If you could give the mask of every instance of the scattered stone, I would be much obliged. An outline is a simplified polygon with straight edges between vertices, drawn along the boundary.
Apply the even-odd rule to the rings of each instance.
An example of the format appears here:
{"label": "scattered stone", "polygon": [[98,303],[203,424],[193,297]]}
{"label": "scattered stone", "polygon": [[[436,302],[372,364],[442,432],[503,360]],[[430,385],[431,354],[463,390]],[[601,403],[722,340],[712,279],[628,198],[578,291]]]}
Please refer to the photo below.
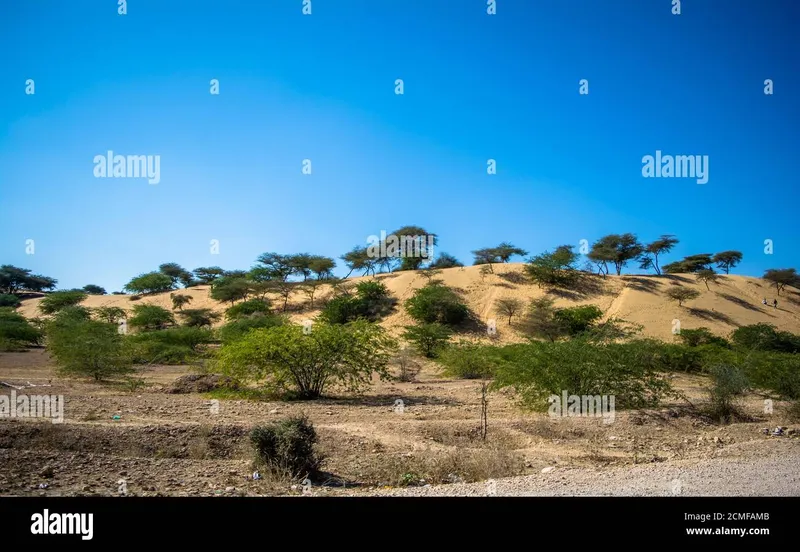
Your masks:
{"label": "scattered stone", "polygon": [[236,490],[235,487],[229,486],[230,487],[226,487],[225,492],[234,492]]}
{"label": "scattered stone", "polygon": [[550,467],[546,467],[541,470],[541,473],[547,473],[551,472],[556,468],[551,466]]}
{"label": "scattered stone", "polygon": [[54,471],[52,467],[50,466],[45,466],[41,471],[39,475],[42,477],[47,478],[52,478],[54,475]]}

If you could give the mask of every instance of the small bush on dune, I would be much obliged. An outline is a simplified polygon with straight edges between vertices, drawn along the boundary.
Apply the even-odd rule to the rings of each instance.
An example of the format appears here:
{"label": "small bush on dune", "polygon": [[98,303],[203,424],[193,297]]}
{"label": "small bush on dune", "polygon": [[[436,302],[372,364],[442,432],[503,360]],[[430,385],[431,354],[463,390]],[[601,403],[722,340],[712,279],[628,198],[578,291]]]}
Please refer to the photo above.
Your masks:
{"label": "small bush on dune", "polygon": [[256,462],[278,476],[296,479],[312,478],[318,475],[322,459],[315,449],[318,438],[314,427],[305,416],[290,418],[267,425],[254,427],[251,432],[250,439],[256,451]]}
{"label": "small bush on dune", "polygon": [[437,323],[448,325],[457,325],[467,320],[469,316],[469,310],[455,291],[441,284],[434,282],[416,290],[412,297],[406,301],[405,307],[409,315],[418,322],[426,324]]}
{"label": "small bush on dune", "polygon": [[53,314],[67,307],[80,305],[79,304],[88,297],[87,293],[81,290],[66,290],[62,291],[53,292],[44,297],[39,304],[40,311],[44,314]]}
{"label": "small bush on dune", "polygon": [[394,307],[395,302],[383,282],[369,281],[357,284],[355,293],[338,295],[327,302],[323,308],[320,316],[322,320],[332,324],[345,324],[361,318],[371,321],[377,321],[390,312]]}
{"label": "small bush on dune", "polygon": [[233,320],[243,317],[259,313],[260,314],[268,314],[272,312],[270,301],[266,299],[250,299],[228,308],[225,312],[226,319]]}

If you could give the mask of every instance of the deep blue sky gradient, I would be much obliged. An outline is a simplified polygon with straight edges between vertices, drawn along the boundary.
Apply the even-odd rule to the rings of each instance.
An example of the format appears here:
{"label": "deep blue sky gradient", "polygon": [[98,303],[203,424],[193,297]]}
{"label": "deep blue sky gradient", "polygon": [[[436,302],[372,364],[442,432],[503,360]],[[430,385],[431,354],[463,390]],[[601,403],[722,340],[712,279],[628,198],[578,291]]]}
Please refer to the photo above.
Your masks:
{"label": "deep blue sky gradient", "polygon": [[[440,235],[440,248],[471,264],[471,250],[508,240],[535,253],[614,232],[635,232],[645,242],[671,232],[682,241],[664,263],[691,254],[738,248],[746,257],[736,272],[760,276],[766,268],[800,266],[797,242],[800,76],[800,3],[794,0],[683,1],[681,16],[671,15],[670,0],[498,0],[498,15],[486,15],[486,0],[312,0],[313,16],[302,16],[302,0],[128,1],[128,15],[118,16],[116,2],[27,0],[0,3],[0,264],[9,263],[57,278],[61,289],[93,283],[118,291],[132,276],[171,261],[194,267],[248,268],[263,251],[308,252],[337,257],[379,232],[414,223]],[[125,155],[161,155],[161,183],[151,186],[145,180],[93,178],[93,157],[109,150]],[[692,179],[644,179],[641,158],[660,149],[666,154],[709,155],[709,183],[700,186]],[[486,160],[497,159],[498,175],[486,175]],[[36,95],[25,95],[25,79],[35,79]],[[589,79],[589,95],[578,95],[579,79]],[[762,93],[767,77],[776,83],[772,97]],[[394,95],[394,80],[404,79],[405,95]],[[220,95],[209,94],[209,80],[220,80]],[[305,158],[312,159],[313,175],[300,173]],[[209,240],[220,240],[220,255],[210,255]],[[35,239],[35,255],[25,254],[25,239]],[[774,240],[774,255],[764,255],[764,239]]]}

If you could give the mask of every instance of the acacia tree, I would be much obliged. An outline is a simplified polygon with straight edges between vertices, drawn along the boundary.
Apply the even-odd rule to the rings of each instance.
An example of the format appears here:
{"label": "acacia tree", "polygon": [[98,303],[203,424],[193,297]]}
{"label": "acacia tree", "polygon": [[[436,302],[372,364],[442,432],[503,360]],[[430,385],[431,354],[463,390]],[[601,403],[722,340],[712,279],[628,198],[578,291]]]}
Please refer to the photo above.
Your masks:
{"label": "acacia tree", "polygon": [[775,287],[779,296],[781,292],[788,285],[797,287],[800,283],[800,278],[794,268],[786,268],[784,269],[770,269],[766,270],[762,278],[771,283],[771,285]]}
{"label": "acacia tree", "polygon": [[192,273],[188,271],[178,264],[176,263],[164,263],[159,266],[159,272],[165,274],[171,278],[174,287],[176,287],[179,282],[185,286],[183,287],[189,287],[195,283]]}
{"label": "acacia tree", "polygon": [[150,272],[138,276],[134,278],[124,286],[124,289],[135,294],[150,294],[174,290],[174,284],[173,280],[169,275],[159,272]]}
{"label": "acacia tree", "polygon": [[666,273],[695,273],[704,270],[710,269],[713,263],[711,254],[698,254],[685,257],[683,260],[674,262],[664,266],[662,270]]}
{"label": "acacia tree", "polygon": [[563,286],[571,284],[577,276],[577,271],[574,265],[577,257],[571,245],[563,245],[558,247],[552,252],[545,252],[532,258],[525,267],[525,270],[528,275],[540,288],[545,285],[558,286]]}
{"label": "acacia tree", "polygon": [[39,292],[54,289],[57,283],[56,279],[50,278],[45,276],[32,274],[30,269],[25,269],[9,265],[2,265],[0,268],[0,293],[11,295],[27,290]]}
{"label": "acacia tree", "polygon": [[107,323],[117,324],[122,319],[127,319],[127,312],[124,308],[109,306],[104,307],[98,307],[93,309],[93,313],[98,319]]}
{"label": "acacia tree", "polygon": [[497,313],[508,317],[508,325],[510,325],[512,317],[518,313],[522,308],[522,300],[511,298],[500,298],[495,303],[495,309]]}
{"label": "acacia tree", "polygon": [[[419,226],[410,225],[399,228],[391,234],[397,236],[401,242],[401,249],[398,254],[401,258],[399,270],[417,270],[426,262],[432,261],[433,250],[430,246],[434,246],[438,245],[438,237]],[[410,247],[411,250],[410,255],[408,250]]]}
{"label": "acacia tree", "polygon": [[502,242],[501,244],[494,248],[494,252],[497,258],[499,258],[501,262],[505,263],[509,262],[510,258],[514,256],[523,256],[528,255],[528,252],[507,242]]}
{"label": "acacia tree", "polygon": [[223,346],[217,357],[217,367],[223,372],[245,380],[260,381],[272,391],[292,391],[299,399],[317,399],[332,385],[336,384],[351,392],[356,392],[370,384],[372,374],[377,373],[382,378],[389,377],[387,366],[396,345],[380,326],[360,320],[345,325],[314,324],[310,332],[305,331],[302,325],[285,325],[263,329],[254,329],[240,339]]}
{"label": "acacia tree", "polygon": [[437,269],[441,269],[459,267],[464,267],[463,263],[459,262],[454,256],[449,254],[445,252],[441,252],[435,261],[430,264],[430,268]]}
{"label": "acacia tree", "polygon": [[730,269],[734,267],[740,263],[743,257],[742,252],[732,250],[730,251],[725,251],[715,254],[710,261],[717,264],[717,267],[724,270],[726,274],[729,274]]}
{"label": "acacia tree", "polygon": [[190,295],[174,293],[171,293],[170,296],[174,310],[183,310],[183,306],[189,304],[193,299]]}
{"label": "acacia tree", "polygon": [[105,289],[97,285],[90,284],[83,287],[82,290],[88,294],[93,295],[104,295],[107,293]]}
{"label": "acacia tree", "polygon": [[605,265],[610,262],[614,264],[617,275],[621,275],[621,270],[626,266],[629,261],[640,257],[643,251],[643,246],[639,243],[637,237],[633,234],[628,233],[624,234],[612,234],[603,237],[594,244],[592,250],[588,255],[590,259],[597,260]]}
{"label": "acacia tree", "polygon": [[680,242],[672,235],[662,235],[660,238],[644,246],[643,251],[640,257],[640,268],[645,269],[653,268],[659,276],[661,274],[661,270],[659,266],[659,255],[666,253],[672,250],[675,245]]}
{"label": "acacia tree", "polygon": [[370,257],[366,247],[355,246],[352,250],[341,257],[347,267],[350,269],[345,278],[349,277],[354,271],[363,271],[362,275],[368,275],[371,271],[374,276],[377,264],[377,259]]}
{"label": "acacia tree", "polygon": [[679,306],[682,306],[683,302],[697,298],[701,294],[697,291],[686,287],[679,286],[677,287],[671,287],[667,292],[667,296],[671,299],[677,301]]}
{"label": "acacia tree", "polygon": [[193,273],[196,279],[200,282],[204,284],[210,284],[216,279],[222,276],[225,271],[221,268],[217,266],[213,266],[211,267],[202,267],[194,269]]}
{"label": "acacia tree", "polygon": [[493,269],[492,264],[501,262],[498,256],[495,248],[484,248],[472,251],[474,258],[473,265],[488,265],[491,272],[493,273]]}
{"label": "acacia tree", "polygon": [[701,269],[696,274],[697,279],[704,282],[708,290],[710,290],[709,283],[716,283],[718,280],[718,276],[713,270],[709,269]]}

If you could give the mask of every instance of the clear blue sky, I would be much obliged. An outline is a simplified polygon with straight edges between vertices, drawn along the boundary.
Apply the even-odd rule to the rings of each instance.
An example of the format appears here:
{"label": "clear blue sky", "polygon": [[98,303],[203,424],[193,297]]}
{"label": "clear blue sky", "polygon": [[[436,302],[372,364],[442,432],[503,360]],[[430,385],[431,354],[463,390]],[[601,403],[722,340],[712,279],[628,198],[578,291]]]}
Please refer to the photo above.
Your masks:
{"label": "clear blue sky", "polygon": [[[312,0],[312,16],[302,15],[302,0],[128,1],[128,15],[118,15],[115,2],[26,0],[0,3],[0,260],[57,278],[61,289],[93,283],[117,291],[133,276],[169,261],[195,267],[249,268],[261,252],[309,252],[337,257],[381,231],[414,223],[440,235],[439,247],[471,265],[470,251],[506,240],[535,253],[609,233],[635,232],[644,242],[670,232],[682,241],[665,262],[690,254],[737,249],[745,254],[737,273],[761,275],[765,268],[800,267],[797,238],[800,89],[800,2],[793,0],[684,1],[681,16],[671,15],[670,0],[497,0],[497,16],[486,15],[486,0]],[[93,177],[93,157],[109,150],[125,155],[160,155],[161,182]],[[692,179],[642,178],[642,157],[658,150],[670,155],[709,155],[709,182],[701,186]],[[498,175],[485,174],[489,158],[497,159]],[[774,79],[774,95],[764,95],[764,79]],[[209,80],[220,80],[220,95],[209,94]],[[589,95],[578,95],[580,79],[589,80]],[[774,255],[764,255],[764,239],[774,240]],[[312,159],[312,175],[300,173],[305,158]],[[35,80],[35,95],[25,95],[25,80]],[[404,79],[404,96],[393,93],[397,78]],[[220,255],[209,253],[211,239],[220,240]],[[26,255],[26,239],[35,239],[35,254]]]}

